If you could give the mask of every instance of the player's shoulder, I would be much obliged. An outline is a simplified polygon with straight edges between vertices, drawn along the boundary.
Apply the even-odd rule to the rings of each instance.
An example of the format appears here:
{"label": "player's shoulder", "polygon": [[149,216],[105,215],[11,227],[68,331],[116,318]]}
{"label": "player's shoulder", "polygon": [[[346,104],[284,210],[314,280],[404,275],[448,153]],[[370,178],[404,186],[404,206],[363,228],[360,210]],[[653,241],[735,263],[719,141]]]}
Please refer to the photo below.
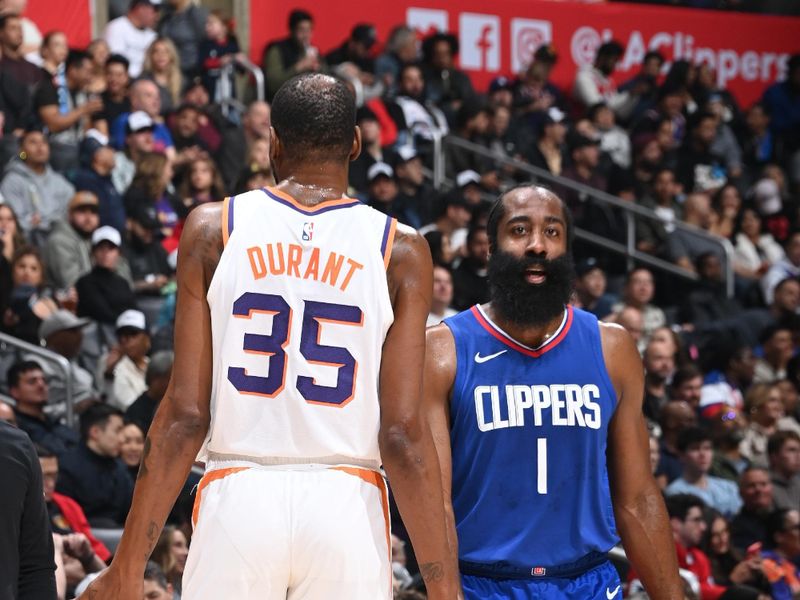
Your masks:
{"label": "player's shoulder", "polygon": [[603,357],[610,376],[614,381],[619,377],[623,378],[638,370],[632,368],[636,364],[641,365],[641,359],[635,341],[628,331],[618,324],[598,321]]}
{"label": "player's shoulder", "polygon": [[434,380],[430,385],[450,386],[454,380],[457,366],[457,358],[455,340],[452,332],[446,324],[442,323],[426,329],[426,347],[425,352],[426,376]]}
{"label": "player's shoulder", "polygon": [[184,233],[194,237],[201,237],[204,239],[212,239],[216,237],[222,240],[222,222],[224,201],[216,201],[201,204],[192,210],[187,217],[184,227]]}
{"label": "player's shoulder", "polygon": [[414,228],[398,222],[395,231],[391,258],[393,262],[404,261],[416,261],[420,262],[426,259],[430,262],[430,249],[426,239]]}

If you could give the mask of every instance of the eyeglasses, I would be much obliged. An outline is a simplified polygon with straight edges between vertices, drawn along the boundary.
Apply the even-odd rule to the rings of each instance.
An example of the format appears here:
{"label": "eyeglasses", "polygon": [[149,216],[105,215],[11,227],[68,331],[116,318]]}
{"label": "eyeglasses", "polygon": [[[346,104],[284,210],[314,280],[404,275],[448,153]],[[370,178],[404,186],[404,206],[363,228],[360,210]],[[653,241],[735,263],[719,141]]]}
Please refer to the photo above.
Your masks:
{"label": "eyeglasses", "polygon": [[731,410],[721,416],[721,420],[724,422],[725,421],[731,421],[736,419],[738,415],[739,414],[735,411]]}

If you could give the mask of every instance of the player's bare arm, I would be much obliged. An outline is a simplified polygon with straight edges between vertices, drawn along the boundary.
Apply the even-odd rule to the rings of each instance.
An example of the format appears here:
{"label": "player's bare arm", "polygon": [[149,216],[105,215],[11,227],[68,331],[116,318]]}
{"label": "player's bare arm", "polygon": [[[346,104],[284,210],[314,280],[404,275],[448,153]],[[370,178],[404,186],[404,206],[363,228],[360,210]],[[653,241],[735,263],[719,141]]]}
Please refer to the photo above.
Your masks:
{"label": "player's bare arm", "polygon": [[209,309],[206,300],[207,289],[222,250],[220,203],[197,207],[189,216],[180,243],[177,276],[178,289],[175,328],[175,361],[170,382],[147,437],[130,513],[125,525],[125,531],[111,567],[93,583],[81,598],[91,600],[140,600],[143,596],[143,576],[146,564],[175,500],[183,485],[208,430],[212,367],[211,326]]}
{"label": "player's bare arm", "polygon": [[426,330],[426,342],[425,365],[423,373],[423,407],[433,435],[441,470],[443,498],[448,525],[448,531],[452,552],[457,556],[458,545],[455,530],[455,518],[452,505],[452,454],[451,449],[449,407],[451,393],[456,374],[456,349],[452,333],[446,325],[441,324]]}
{"label": "player's bare arm", "polygon": [[419,234],[404,226],[398,226],[388,271],[389,290],[394,312],[394,322],[388,333],[384,344],[380,378],[381,423],[379,438],[381,454],[401,515],[408,530],[420,565],[420,571],[426,583],[429,598],[450,600],[459,594],[458,568],[455,550],[448,541],[456,538],[451,523],[445,517],[441,472],[430,426],[425,417],[421,404],[423,362],[425,358],[425,322],[430,306],[432,290],[432,264],[427,243]]}
{"label": "player's bare arm", "polygon": [[684,598],[683,586],[679,577],[674,543],[661,493],[650,471],[648,445],[648,435],[642,411],[644,380],[642,364],[634,343],[629,334],[619,326],[600,323],[603,352],[608,372],[617,393],[618,405],[609,427],[608,440],[608,472],[614,511],[618,530],[628,557],[638,573],[652,600],[680,600]]}

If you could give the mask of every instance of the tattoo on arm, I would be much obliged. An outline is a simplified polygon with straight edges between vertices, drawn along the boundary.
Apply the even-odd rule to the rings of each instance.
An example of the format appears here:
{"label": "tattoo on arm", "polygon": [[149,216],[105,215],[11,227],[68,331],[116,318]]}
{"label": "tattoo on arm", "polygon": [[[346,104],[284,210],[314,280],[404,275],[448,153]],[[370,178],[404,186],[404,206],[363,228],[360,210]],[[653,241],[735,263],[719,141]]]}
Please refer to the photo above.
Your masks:
{"label": "tattoo on arm", "polygon": [[425,582],[432,582],[442,580],[444,573],[443,567],[441,562],[433,562],[431,563],[425,563],[420,566],[420,574]]}
{"label": "tattoo on arm", "polygon": [[147,551],[144,556],[145,560],[148,560],[158,539],[159,535],[159,528],[155,521],[150,521],[147,530],[146,536],[149,542]]}
{"label": "tattoo on arm", "polygon": [[146,464],[147,459],[149,455],[151,448],[151,441],[149,437],[147,437],[144,443],[144,447],[143,452],[140,468],[137,475],[137,481],[141,479],[147,475],[148,471]]}

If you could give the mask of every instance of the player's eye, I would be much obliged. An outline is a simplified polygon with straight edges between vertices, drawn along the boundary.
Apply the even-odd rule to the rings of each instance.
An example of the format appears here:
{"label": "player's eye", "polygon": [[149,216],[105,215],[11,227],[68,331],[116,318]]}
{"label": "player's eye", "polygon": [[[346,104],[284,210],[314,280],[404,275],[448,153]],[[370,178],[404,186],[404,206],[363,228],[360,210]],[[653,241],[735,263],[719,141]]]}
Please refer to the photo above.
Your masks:
{"label": "player's eye", "polygon": [[549,236],[557,236],[559,233],[558,229],[554,227],[549,227],[545,229],[545,234]]}

